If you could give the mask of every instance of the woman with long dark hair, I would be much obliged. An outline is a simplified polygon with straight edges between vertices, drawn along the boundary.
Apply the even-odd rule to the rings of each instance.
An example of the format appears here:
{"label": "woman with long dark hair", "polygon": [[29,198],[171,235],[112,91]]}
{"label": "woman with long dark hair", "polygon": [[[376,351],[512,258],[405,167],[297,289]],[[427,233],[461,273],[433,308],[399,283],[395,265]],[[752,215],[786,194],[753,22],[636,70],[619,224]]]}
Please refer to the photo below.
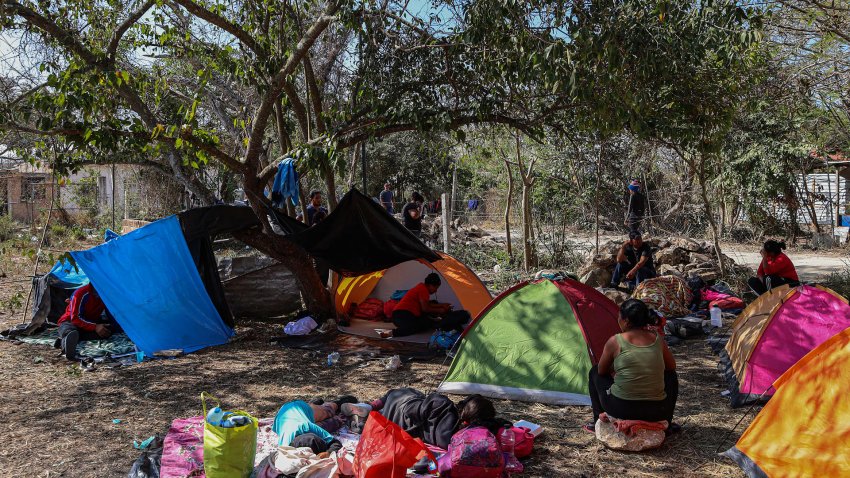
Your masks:
{"label": "woman with long dark hair", "polygon": [[757,295],[761,295],[772,289],[786,284],[793,287],[799,285],[799,278],[795,268],[792,262],[788,256],[782,252],[786,247],[785,241],[767,240],[764,244],[760,252],[762,256],[762,260],[757,271],[757,277],[753,277],[748,280],[748,285]]}

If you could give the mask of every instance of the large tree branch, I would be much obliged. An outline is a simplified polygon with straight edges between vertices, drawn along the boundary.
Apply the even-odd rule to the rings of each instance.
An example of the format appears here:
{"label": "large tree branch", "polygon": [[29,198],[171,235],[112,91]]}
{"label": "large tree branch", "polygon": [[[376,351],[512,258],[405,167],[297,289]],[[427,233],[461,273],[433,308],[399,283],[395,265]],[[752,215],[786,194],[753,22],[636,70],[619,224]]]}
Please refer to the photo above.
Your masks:
{"label": "large tree branch", "polygon": [[106,51],[107,56],[111,62],[115,62],[115,55],[119,45],[124,35],[134,24],[138,22],[141,18],[154,4],[154,0],[146,0],[143,4],[115,29],[112,36]]}
{"label": "large tree branch", "polygon": [[291,82],[287,81],[282,84],[282,89],[288,100],[294,114],[304,141],[309,140],[308,131],[309,131],[307,110],[304,104],[301,100],[295,87]]}
{"label": "large tree branch", "polygon": [[265,56],[265,51],[257,41],[247,32],[237,25],[231,22],[225,18],[199,5],[191,0],[173,0],[176,4],[181,6],[193,15],[207,22],[220,28],[233,36],[254,53],[260,56]]}
{"label": "large tree branch", "polygon": [[322,102],[322,95],[317,82],[309,53],[304,58],[303,62],[305,71],[305,80],[309,94],[309,98],[312,105],[315,121],[316,128],[318,135],[323,135],[326,131]]}
{"label": "large tree branch", "polygon": [[273,78],[271,84],[254,116],[251,133],[244,163],[256,169],[259,156],[262,150],[266,127],[276,101],[281,93],[289,75],[291,75],[320,35],[330,24],[334,19],[334,15],[341,5],[336,1],[330,1],[324,11],[302,37],[284,65]]}

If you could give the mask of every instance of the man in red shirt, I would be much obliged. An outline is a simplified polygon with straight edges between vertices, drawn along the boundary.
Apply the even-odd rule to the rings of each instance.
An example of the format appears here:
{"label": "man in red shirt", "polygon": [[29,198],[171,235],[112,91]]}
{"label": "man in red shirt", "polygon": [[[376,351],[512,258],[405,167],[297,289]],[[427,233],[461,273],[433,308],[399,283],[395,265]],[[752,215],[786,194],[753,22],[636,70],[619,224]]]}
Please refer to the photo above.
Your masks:
{"label": "man in red shirt", "polygon": [[76,360],[76,347],[79,341],[104,339],[109,337],[120,328],[109,314],[100,296],[91,284],[87,284],[74,292],[64,314],[60,318],[58,322],[62,353],[68,360]]}
{"label": "man in red shirt", "polygon": [[799,278],[795,268],[790,258],[781,251],[786,248],[786,243],[773,240],[768,240],[764,244],[760,252],[763,258],[759,266],[757,273],[757,277],[753,277],[748,280],[748,284],[753,291],[758,295],[764,294],[769,290],[786,284],[794,287],[800,284]]}
{"label": "man in red shirt", "polygon": [[381,337],[402,337],[433,329],[462,331],[464,326],[470,319],[470,314],[465,310],[453,311],[452,304],[432,302],[430,296],[436,293],[441,285],[440,275],[432,273],[425,278],[424,282],[415,286],[406,293],[393,311],[392,319],[397,328],[389,333],[380,333]]}

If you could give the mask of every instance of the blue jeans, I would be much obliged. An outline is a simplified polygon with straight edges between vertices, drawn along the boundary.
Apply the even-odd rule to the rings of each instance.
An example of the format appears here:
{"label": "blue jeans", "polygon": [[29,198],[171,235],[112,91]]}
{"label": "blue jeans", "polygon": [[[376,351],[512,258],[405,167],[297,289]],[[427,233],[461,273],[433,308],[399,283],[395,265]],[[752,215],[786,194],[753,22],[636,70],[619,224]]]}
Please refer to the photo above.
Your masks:
{"label": "blue jeans", "polygon": [[644,266],[639,268],[633,280],[626,279],[628,272],[633,269],[636,265],[626,262],[622,262],[617,264],[614,270],[611,283],[612,287],[618,287],[624,278],[632,289],[642,282],[657,276],[655,269],[648,266]]}

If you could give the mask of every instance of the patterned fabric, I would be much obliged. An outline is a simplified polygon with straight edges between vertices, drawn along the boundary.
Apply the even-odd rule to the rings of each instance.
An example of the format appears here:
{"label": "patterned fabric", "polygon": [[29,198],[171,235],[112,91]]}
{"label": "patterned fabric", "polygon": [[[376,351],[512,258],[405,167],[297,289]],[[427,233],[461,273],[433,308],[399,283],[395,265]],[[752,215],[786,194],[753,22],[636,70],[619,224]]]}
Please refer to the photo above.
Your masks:
{"label": "patterned fabric", "polygon": [[[197,416],[189,418],[174,420],[164,440],[160,474],[161,478],[201,478],[205,476],[203,462],[203,417]],[[268,455],[277,450],[278,437],[271,429],[273,419],[260,419],[257,437],[257,452],[255,458],[255,466],[260,464]]]}
{"label": "patterned fabric", "polygon": [[[77,355],[84,357],[98,357],[123,355],[135,352],[134,344],[124,332],[113,334],[110,338],[101,340],[79,341],[77,348]],[[30,344],[53,346],[59,338],[58,332],[58,328],[51,328],[40,333],[29,336],[19,336],[15,338],[22,342]]]}
{"label": "patterned fabric", "polygon": [[666,317],[682,317],[689,314],[688,307],[692,300],[692,293],[684,280],[675,276],[663,276],[649,279],[639,284],[632,295],[632,298],[640,299],[651,308],[661,313]]}
{"label": "patterned fabric", "polygon": [[446,454],[439,459],[438,464],[440,476],[455,478],[497,478],[503,475],[505,462],[497,439],[485,427],[468,427],[457,432],[452,438]]}

